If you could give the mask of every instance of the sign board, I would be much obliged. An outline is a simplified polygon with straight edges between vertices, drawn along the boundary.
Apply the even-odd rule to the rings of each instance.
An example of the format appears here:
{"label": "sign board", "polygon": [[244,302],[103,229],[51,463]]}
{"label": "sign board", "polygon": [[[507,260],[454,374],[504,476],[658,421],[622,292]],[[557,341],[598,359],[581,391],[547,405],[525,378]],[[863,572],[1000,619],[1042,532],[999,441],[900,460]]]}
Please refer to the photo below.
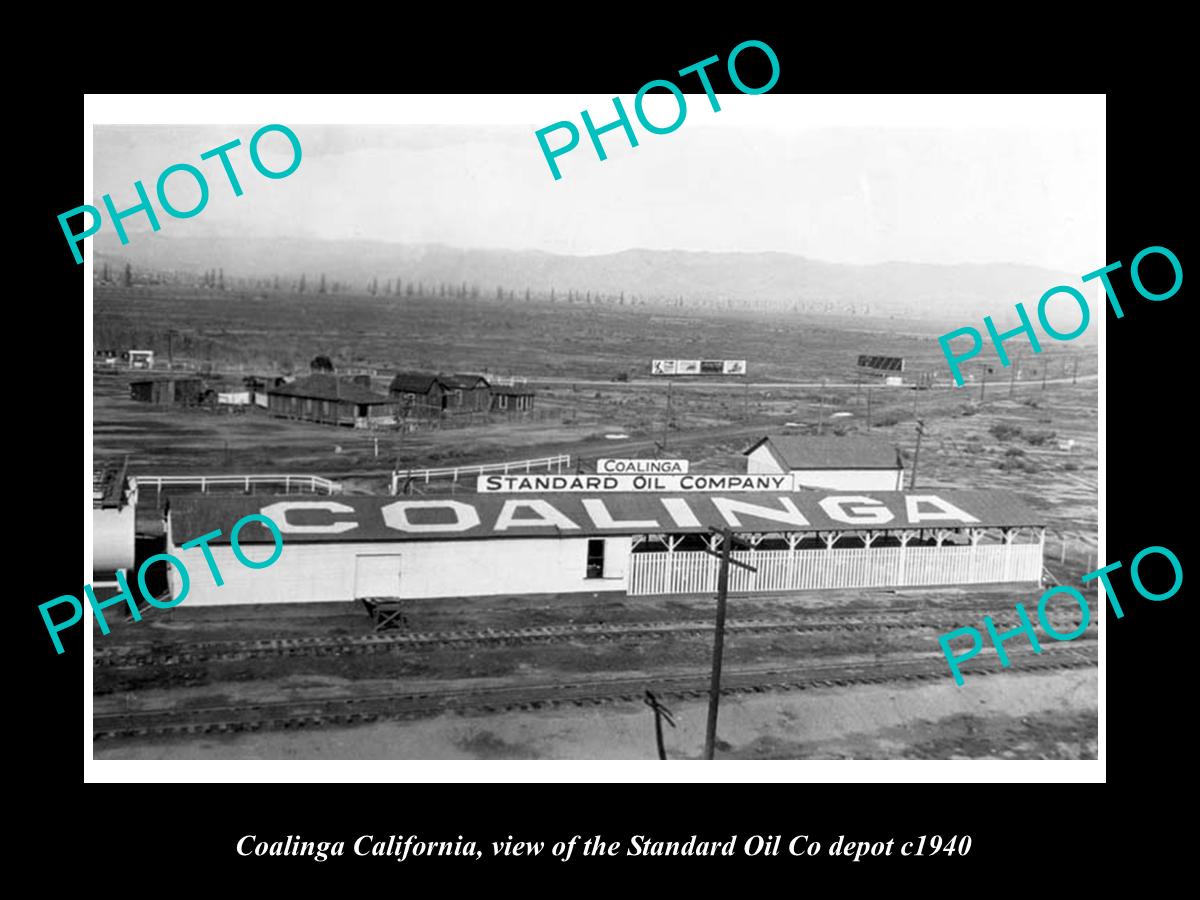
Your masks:
{"label": "sign board", "polygon": [[477,489],[478,493],[602,493],[611,492],[634,493],[651,493],[670,492],[677,493],[795,491],[795,482],[793,474],[739,474],[624,474],[614,475],[498,474],[477,476]]}
{"label": "sign board", "polygon": [[858,360],[858,367],[883,372],[902,372],[904,368],[904,359],[900,357],[881,356],[859,355]]}
{"label": "sign board", "polygon": [[746,360],[701,360],[697,359],[681,360],[673,360],[653,359],[651,366],[651,375],[746,375]]}
{"label": "sign board", "polygon": [[686,460],[674,459],[639,459],[603,458],[596,461],[596,471],[600,474],[686,474],[690,463]]}

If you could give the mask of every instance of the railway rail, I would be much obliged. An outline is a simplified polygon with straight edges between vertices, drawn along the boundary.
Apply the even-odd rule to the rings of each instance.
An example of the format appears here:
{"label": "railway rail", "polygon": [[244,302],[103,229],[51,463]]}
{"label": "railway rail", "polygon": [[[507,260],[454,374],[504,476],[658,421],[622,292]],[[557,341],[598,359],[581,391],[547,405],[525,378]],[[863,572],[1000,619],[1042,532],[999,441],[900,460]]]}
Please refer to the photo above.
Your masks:
{"label": "railway rail", "polygon": [[[405,649],[460,648],[491,646],[519,646],[568,642],[641,642],[673,637],[707,636],[714,629],[710,621],[674,621],[637,623],[552,625],[519,628],[390,633],[378,633],[341,637],[279,638],[252,640],[238,640],[96,648],[94,662],[99,668],[126,668],[148,665],[171,665],[302,657],[347,656],[398,652]],[[891,612],[863,618],[841,616],[837,618],[753,619],[726,622],[726,631],[732,634],[775,635],[798,635],[837,632],[895,631],[932,629],[951,630],[971,620],[972,610],[958,609],[940,614],[911,616]],[[1071,622],[1064,617],[1057,625]]]}
{"label": "railway rail", "polygon": [[[423,718],[447,713],[474,714],[639,703],[648,688],[661,697],[677,700],[700,700],[708,696],[708,671],[686,673],[608,677],[550,683],[459,688],[298,700],[98,714],[93,717],[93,736],[96,741],[130,738],[140,739],[347,726]],[[941,656],[798,666],[728,669],[723,676],[721,696],[732,696],[795,691],[826,687],[947,679],[947,670]],[[1092,641],[1083,644],[1059,645],[1036,655],[1029,651],[1009,653],[1015,671],[1023,673],[1091,667],[1097,664],[1097,645]],[[967,662],[964,671],[977,677],[1004,671],[992,659],[989,663]]]}

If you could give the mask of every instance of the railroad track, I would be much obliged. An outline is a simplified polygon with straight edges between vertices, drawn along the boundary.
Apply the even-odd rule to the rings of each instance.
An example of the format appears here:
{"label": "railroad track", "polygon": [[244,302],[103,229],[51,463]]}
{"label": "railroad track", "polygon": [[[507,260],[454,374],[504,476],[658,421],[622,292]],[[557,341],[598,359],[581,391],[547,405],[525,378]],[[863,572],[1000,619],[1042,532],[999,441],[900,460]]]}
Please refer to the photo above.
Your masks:
{"label": "railroad track", "polygon": [[[552,625],[512,629],[484,629],[370,634],[340,637],[282,638],[236,641],[216,641],[95,649],[94,664],[102,668],[128,668],[147,665],[173,665],[299,657],[345,656],[399,652],[404,649],[456,648],[490,646],[517,646],[573,642],[638,642],[712,634],[713,624],[706,621],[661,621],[642,623]],[[752,619],[727,622],[726,629],[730,634],[779,635],[799,635],[832,632],[897,631],[936,628],[949,631],[971,621],[970,611],[955,610],[944,614],[916,616],[888,613],[866,619],[853,617],[788,619]],[[1076,624],[1068,617],[1054,623],[1072,631]]]}
{"label": "railroad track", "polygon": [[[362,725],[386,721],[418,719],[447,713],[481,714],[574,707],[581,708],[640,702],[648,688],[664,699],[700,700],[708,696],[709,671],[678,674],[622,676],[498,687],[478,687],[205,707],[97,714],[93,718],[93,736],[96,741],[130,738],[159,738]],[[730,669],[723,674],[721,696],[733,696],[795,691],[826,687],[951,679],[945,660],[941,656],[799,666]],[[1009,651],[1013,672],[1020,673],[1093,667],[1098,663],[1095,641],[1076,642],[1035,653]],[[965,664],[962,671],[974,677],[1004,672],[993,658],[983,663],[973,660]]]}

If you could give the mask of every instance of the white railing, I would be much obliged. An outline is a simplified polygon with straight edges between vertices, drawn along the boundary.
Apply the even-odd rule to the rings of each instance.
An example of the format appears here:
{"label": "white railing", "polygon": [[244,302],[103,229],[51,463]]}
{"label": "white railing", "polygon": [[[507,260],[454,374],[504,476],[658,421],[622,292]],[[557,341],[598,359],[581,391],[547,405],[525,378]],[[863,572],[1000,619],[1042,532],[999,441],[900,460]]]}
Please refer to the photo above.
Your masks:
{"label": "white railing", "polygon": [[[1014,544],[1009,548],[1002,545],[880,548],[819,550],[733,551],[731,558],[758,568],[756,573],[731,565],[729,591],[734,592],[758,592],[849,588],[921,586],[1039,581],[1042,569],[1042,550],[1039,544]],[[703,552],[635,552],[630,556],[629,595],[710,593],[716,590],[720,560]]]}
{"label": "white railing", "polygon": [[462,477],[492,473],[527,473],[544,471],[561,473],[565,467],[570,465],[570,454],[561,454],[556,456],[496,463],[437,468],[412,469],[403,471],[397,470],[392,473],[391,492],[395,496],[402,484],[408,481],[427,483],[433,478],[451,478],[455,483]]}
{"label": "white railing", "polygon": [[269,475],[190,475],[164,476],[140,475],[130,479],[139,488],[154,488],[158,494],[167,487],[199,488],[201,493],[207,493],[211,488],[238,487],[249,493],[254,486],[269,486],[282,487],[284,493],[299,492],[335,494],[342,492],[342,484],[316,475]]}

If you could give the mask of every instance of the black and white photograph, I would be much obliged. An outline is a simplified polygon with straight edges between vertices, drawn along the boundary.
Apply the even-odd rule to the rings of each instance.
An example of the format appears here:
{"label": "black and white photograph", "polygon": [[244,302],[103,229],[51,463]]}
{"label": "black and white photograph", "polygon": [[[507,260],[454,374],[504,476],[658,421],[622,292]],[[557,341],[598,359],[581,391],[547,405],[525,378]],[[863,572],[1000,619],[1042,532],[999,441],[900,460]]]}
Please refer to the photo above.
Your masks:
{"label": "black and white photograph", "polygon": [[[1096,761],[1101,697],[1095,583],[1079,583],[1105,563],[1100,542],[1100,342],[1108,301],[1096,271],[1106,266],[1104,96],[800,96],[717,87],[720,109],[694,84],[678,96],[660,89],[615,107],[612,95],[316,97],[266,115],[262,101],[180,103],[169,120],[120,97],[97,103],[87,210],[64,222],[64,254],[79,252],[90,298],[91,582],[77,622],[67,602],[44,609],[48,644],[69,628],[86,630],[92,761],[394,760],[473,761],[914,761]],[[1147,287],[1165,292],[1171,267],[1161,256],[1142,263]]]}

